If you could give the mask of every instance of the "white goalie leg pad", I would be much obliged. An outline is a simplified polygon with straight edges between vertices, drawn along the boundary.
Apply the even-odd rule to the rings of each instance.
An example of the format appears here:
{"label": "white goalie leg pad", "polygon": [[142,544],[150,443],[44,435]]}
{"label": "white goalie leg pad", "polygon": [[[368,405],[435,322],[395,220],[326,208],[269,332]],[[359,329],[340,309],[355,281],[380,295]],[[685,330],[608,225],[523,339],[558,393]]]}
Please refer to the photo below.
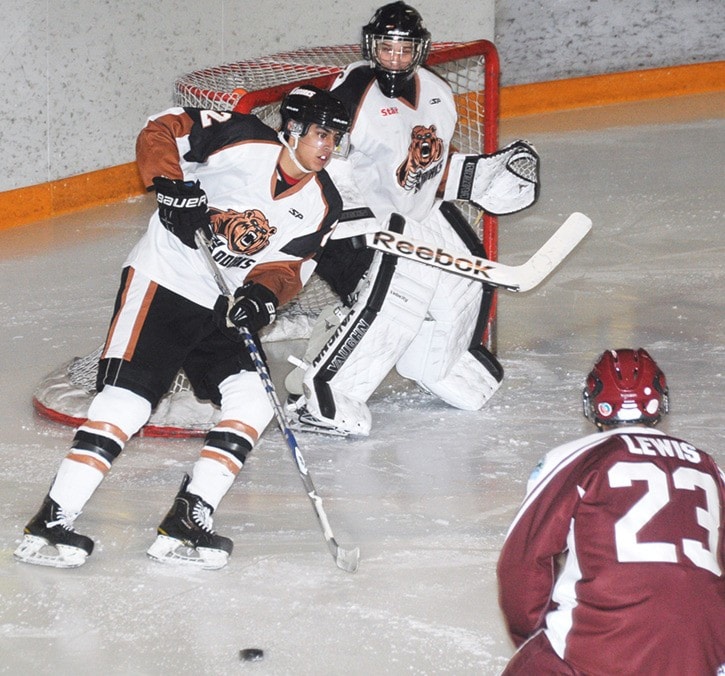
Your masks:
{"label": "white goalie leg pad", "polygon": [[450,405],[463,410],[479,410],[488,402],[500,386],[502,373],[496,371],[494,365],[492,371],[477,359],[471,351],[465,351],[449,371],[446,377],[433,383],[422,383],[423,387]]}
{"label": "white goalie leg pad", "polygon": [[303,381],[305,372],[313,360],[319,353],[325,344],[332,336],[348,311],[342,304],[332,304],[323,308],[314,322],[305,352],[301,360],[290,358],[288,359],[297,366],[285,377],[285,388],[290,395],[297,396],[303,394]]}
{"label": "white goalie leg pad", "polygon": [[533,204],[538,197],[539,181],[539,157],[533,147],[521,140],[517,140],[495,153],[487,155],[465,155],[458,153],[452,154],[444,196],[444,200],[465,200],[492,214],[501,215],[518,212]]}
{"label": "white goalie leg pad", "polygon": [[309,412],[351,434],[367,435],[370,429],[370,413],[365,403],[392,368],[413,339],[425,317],[439,277],[439,272],[411,261],[392,259],[377,253],[367,282],[356,301],[304,374],[303,389]]}
{"label": "white goalie leg pad", "polygon": [[500,367],[492,355],[482,355],[480,360],[469,351],[478,319],[482,295],[482,286],[478,283],[450,275],[443,275],[429,309],[429,316],[416,337],[396,365],[401,376],[414,380],[422,387],[452,406],[466,410],[478,410],[487,402],[499,386],[501,378]]}
{"label": "white goalie leg pad", "polygon": [[372,418],[370,410],[366,403],[348,396],[342,392],[331,388],[331,394],[334,399],[334,415],[330,418],[321,412],[318,398],[309,390],[311,395],[309,399],[303,398],[300,404],[306,406],[308,412],[324,426],[328,426],[342,435],[369,436],[372,424]]}

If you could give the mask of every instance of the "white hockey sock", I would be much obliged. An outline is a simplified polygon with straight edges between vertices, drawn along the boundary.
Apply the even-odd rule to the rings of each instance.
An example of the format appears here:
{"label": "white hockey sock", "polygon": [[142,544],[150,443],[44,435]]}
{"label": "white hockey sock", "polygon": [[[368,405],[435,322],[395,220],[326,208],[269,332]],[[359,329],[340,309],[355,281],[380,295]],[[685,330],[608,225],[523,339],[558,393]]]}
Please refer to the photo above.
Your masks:
{"label": "white hockey sock", "polygon": [[56,476],[49,493],[50,497],[67,513],[76,514],[80,512],[105,477],[105,473],[87,464],[65,458],[61,462]]}
{"label": "white hockey sock", "polygon": [[202,457],[197,460],[193,468],[191,481],[187,487],[187,491],[200,497],[216,511],[221,500],[228,491],[234,481],[236,474],[223,464],[209,458]]}

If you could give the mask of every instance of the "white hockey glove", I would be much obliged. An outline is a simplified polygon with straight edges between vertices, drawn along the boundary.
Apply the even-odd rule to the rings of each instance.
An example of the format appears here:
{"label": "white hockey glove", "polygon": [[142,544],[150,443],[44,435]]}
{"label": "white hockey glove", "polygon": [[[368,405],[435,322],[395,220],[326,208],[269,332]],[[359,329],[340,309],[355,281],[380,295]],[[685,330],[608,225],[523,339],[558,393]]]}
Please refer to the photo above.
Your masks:
{"label": "white hockey glove", "polygon": [[532,205],[538,197],[539,179],[539,158],[533,147],[521,140],[517,140],[495,153],[488,155],[465,155],[458,153],[452,154],[450,163],[444,196],[444,200],[467,200],[477,207],[491,214],[500,215],[518,212]]}

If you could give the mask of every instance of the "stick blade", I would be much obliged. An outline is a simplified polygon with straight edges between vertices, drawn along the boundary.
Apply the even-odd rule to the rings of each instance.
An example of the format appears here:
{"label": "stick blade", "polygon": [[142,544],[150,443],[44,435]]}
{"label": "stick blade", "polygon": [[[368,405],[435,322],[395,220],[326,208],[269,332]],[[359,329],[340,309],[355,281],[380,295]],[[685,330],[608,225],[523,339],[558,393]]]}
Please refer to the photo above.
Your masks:
{"label": "stick blade", "polygon": [[335,544],[335,550],[333,553],[337,566],[344,571],[352,573],[356,572],[359,566],[360,552],[359,547],[355,547],[351,549],[345,549]]}
{"label": "stick blade", "polygon": [[589,232],[592,227],[592,220],[581,212],[573,212],[542,247],[531,257],[528,262],[520,266],[521,276],[521,282],[517,290],[522,293],[528,291],[539,285],[573,250]]}

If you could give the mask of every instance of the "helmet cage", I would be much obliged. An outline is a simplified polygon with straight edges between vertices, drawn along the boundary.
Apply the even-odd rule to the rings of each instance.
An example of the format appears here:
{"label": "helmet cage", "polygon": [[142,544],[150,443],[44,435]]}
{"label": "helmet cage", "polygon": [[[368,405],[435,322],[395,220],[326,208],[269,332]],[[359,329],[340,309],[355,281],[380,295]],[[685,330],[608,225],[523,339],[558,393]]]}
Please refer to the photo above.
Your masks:
{"label": "helmet cage", "polygon": [[610,350],[603,353],[588,376],[582,394],[583,412],[586,417],[600,428],[625,424],[637,424],[656,425],[669,410],[669,395],[665,376],[645,349],[640,348],[636,350]]}
{"label": "helmet cage", "polygon": [[[424,26],[420,14],[412,7],[402,2],[395,2],[379,8],[371,20],[362,30],[362,57],[372,63],[379,85],[384,95],[390,98],[397,97],[405,85],[413,76],[418,68],[425,63],[429,53],[431,44],[431,36]],[[393,43],[392,50],[407,50],[411,56],[411,61],[400,68],[393,68],[390,64],[386,65],[380,60],[381,51],[387,43]]]}

